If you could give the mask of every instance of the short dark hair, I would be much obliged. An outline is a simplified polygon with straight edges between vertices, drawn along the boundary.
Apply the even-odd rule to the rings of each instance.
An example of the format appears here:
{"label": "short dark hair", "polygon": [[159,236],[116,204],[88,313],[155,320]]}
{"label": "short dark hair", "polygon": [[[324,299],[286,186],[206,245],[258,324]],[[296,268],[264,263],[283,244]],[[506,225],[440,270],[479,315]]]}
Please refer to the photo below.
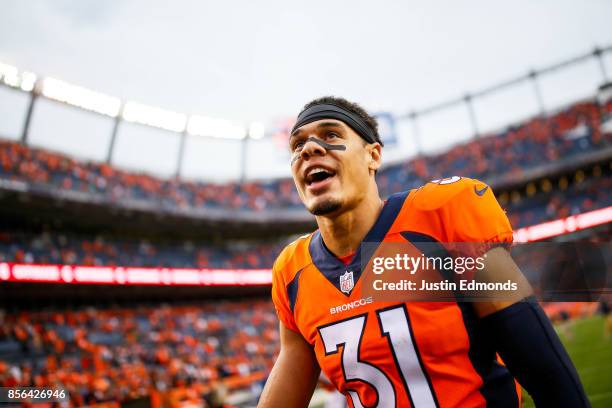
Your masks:
{"label": "short dark hair", "polygon": [[378,123],[376,118],[368,113],[363,107],[356,103],[348,101],[344,98],[332,96],[324,96],[315,99],[309,102],[303,107],[298,116],[310,107],[321,104],[331,104],[336,105],[353,113],[361,118],[374,133],[375,141],[379,143],[383,147],[383,143],[378,132]]}

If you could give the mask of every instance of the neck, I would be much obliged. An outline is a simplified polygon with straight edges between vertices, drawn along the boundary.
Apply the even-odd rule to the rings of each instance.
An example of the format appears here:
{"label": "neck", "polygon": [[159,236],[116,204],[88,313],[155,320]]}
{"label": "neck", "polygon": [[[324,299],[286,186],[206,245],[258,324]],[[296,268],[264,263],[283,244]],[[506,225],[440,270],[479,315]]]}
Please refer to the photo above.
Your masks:
{"label": "neck", "polygon": [[337,257],[341,257],[356,252],[358,248],[365,236],[372,227],[376,221],[384,204],[376,190],[374,194],[369,194],[354,208],[333,217],[329,217],[321,216],[317,217],[317,223],[324,242],[328,249]]}

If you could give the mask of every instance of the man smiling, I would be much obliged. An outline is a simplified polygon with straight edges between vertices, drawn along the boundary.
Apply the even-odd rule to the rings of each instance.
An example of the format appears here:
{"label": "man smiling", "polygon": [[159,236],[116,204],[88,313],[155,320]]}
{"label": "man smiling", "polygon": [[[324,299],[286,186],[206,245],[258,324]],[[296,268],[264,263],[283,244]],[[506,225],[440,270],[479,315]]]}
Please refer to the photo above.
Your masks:
{"label": "man smiling", "polygon": [[[539,406],[589,406],[574,367],[542,310],[528,293],[518,291],[513,299],[473,303],[458,302],[377,302],[360,298],[362,243],[403,242],[478,242],[488,249],[485,269],[488,274],[502,278],[524,279],[504,247],[512,242],[512,228],[489,187],[477,180],[455,177],[428,183],[419,189],[393,195],[383,202],[374,177],[381,165],[382,151],[376,120],[361,107],[342,98],[324,97],[308,103],[299,115],[290,138],[291,168],[298,193],[305,206],[316,218],[319,230],[290,243],[279,256],[273,268],[272,296],[280,321],[281,351],[260,399],[259,407],[304,407],[308,405],[321,369],[352,407],[519,407],[521,398],[514,378],[529,391]],[[498,353],[506,365],[498,363]]]}

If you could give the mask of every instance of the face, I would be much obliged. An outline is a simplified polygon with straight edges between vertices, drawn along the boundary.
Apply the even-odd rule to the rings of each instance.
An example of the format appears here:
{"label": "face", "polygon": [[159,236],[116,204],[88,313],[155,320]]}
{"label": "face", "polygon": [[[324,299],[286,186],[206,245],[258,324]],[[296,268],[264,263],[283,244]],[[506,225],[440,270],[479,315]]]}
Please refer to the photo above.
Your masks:
{"label": "face", "polygon": [[[340,120],[324,119],[300,127],[291,135],[289,143],[292,159],[291,169],[294,181],[301,199],[308,210],[315,215],[335,215],[353,208],[369,193],[368,184],[373,182],[374,172],[379,168],[381,147],[378,143],[368,144],[354,131]],[[310,138],[335,146],[344,145],[346,150],[328,149]]]}

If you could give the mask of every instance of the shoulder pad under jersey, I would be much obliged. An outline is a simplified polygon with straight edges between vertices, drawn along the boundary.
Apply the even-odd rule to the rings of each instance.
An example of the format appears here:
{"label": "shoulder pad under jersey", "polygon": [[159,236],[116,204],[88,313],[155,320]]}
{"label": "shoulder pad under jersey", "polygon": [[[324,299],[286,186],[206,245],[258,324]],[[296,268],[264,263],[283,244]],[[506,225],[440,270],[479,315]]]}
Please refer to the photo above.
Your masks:
{"label": "shoulder pad under jersey", "polygon": [[284,268],[291,264],[294,266],[290,269],[300,269],[309,263],[309,257],[308,244],[311,234],[306,234],[301,236],[286,246],[278,256],[275,262],[275,268],[280,269]]}
{"label": "shoulder pad under jersey", "polygon": [[489,190],[489,186],[479,180],[456,176],[447,178],[434,180],[427,183],[415,191],[413,199],[413,204],[417,209],[426,211],[438,209],[443,206],[465,190],[469,189],[473,189],[475,195],[481,196]]}

